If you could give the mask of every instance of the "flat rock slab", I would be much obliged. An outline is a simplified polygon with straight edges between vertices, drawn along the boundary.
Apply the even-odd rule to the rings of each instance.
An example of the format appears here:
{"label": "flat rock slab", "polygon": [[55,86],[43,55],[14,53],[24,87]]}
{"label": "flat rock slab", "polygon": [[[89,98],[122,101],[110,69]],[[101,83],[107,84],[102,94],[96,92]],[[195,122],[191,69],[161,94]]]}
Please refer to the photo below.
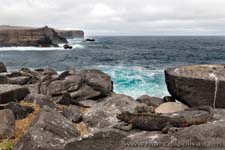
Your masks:
{"label": "flat rock slab", "polygon": [[113,130],[103,130],[105,131],[100,131],[93,134],[85,138],[78,138],[71,141],[65,146],[65,150],[74,150],[78,149],[83,150],[121,150],[122,148],[119,142],[126,137],[126,134],[123,133],[119,131]]}
{"label": "flat rock slab", "polygon": [[[225,110],[217,109],[212,120],[207,123],[183,128],[179,128],[177,132],[171,132],[168,134],[164,134],[160,131],[146,131],[134,129],[130,131],[126,132],[120,130],[110,129],[95,132],[87,137],[76,138],[68,142],[65,147],[66,150],[80,149],[85,150],[91,149],[94,150],[224,150],[225,148],[225,125],[224,127],[225,121]],[[190,111],[185,113],[191,113]]]}
{"label": "flat rock slab", "polygon": [[8,79],[9,84],[25,85],[26,84],[31,80],[31,77],[27,76],[20,76],[18,77],[13,77]]}
{"label": "flat rock slab", "polygon": [[186,66],[175,68],[170,68],[166,70],[165,71],[166,85],[167,83],[168,90],[173,97],[187,105],[192,107],[197,106],[205,105],[212,106],[213,108],[214,104],[217,108],[225,108],[225,102],[224,104],[225,94],[224,90],[225,88],[225,65],[194,65],[192,66]]}
{"label": "flat rock slab", "polygon": [[18,85],[2,84],[0,84],[0,104],[7,103],[13,101],[19,101],[24,99],[25,97],[29,92],[30,91],[26,88],[22,86]]}
{"label": "flat rock slab", "polygon": [[16,150],[64,150],[64,144],[68,141],[79,136],[79,132],[71,122],[69,121],[58,112],[54,110],[47,107],[44,107],[40,113],[34,118],[28,130],[20,139],[14,147],[13,149]]}

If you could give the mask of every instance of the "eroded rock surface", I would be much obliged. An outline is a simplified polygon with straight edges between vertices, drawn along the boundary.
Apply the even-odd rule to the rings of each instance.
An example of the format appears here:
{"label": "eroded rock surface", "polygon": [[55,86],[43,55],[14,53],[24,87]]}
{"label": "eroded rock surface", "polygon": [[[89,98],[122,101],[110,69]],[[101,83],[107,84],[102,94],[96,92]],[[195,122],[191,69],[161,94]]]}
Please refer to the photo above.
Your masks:
{"label": "eroded rock surface", "polygon": [[113,130],[104,130],[94,133],[95,134],[88,136],[90,137],[78,138],[73,140],[66,144],[65,149],[66,150],[74,150],[78,149],[83,150],[122,150],[123,148],[120,143],[126,136],[126,134],[119,131]]}
{"label": "eroded rock surface", "polygon": [[175,68],[170,68],[166,70],[165,71],[166,82],[168,89],[168,90],[173,97],[177,100],[192,107],[197,106],[208,105],[214,107],[214,103],[216,108],[225,108],[225,102],[224,104],[225,95],[224,91],[225,85],[225,69],[224,65],[194,65],[192,66],[187,66]]}
{"label": "eroded rock surface", "polygon": [[29,129],[28,130],[22,137],[14,147],[13,149],[16,150],[64,150],[64,146],[66,142],[67,142],[71,139],[79,136],[80,135],[78,131],[71,122],[64,117],[59,113],[56,111],[49,108],[45,107],[34,119]]}
{"label": "eroded rock surface", "polygon": [[[66,144],[65,149],[68,150],[74,147],[77,148],[81,147],[82,149],[105,150],[166,150],[212,150],[214,149],[219,150],[223,150],[225,147],[225,134],[224,136],[225,128],[225,110],[217,109],[215,112],[213,119],[209,122],[204,124],[189,126],[191,127],[180,128],[175,132],[171,132],[168,134],[164,134],[159,131],[143,131],[135,129],[128,132],[117,130],[116,131],[111,129],[107,130],[98,131],[87,137],[79,138],[80,139],[74,138],[76,139],[70,141]],[[105,145],[113,145],[108,147]],[[105,144],[99,144],[103,142]]]}
{"label": "eroded rock surface", "polygon": [[0,104],[9,102],[14,101],[19,101],[24,99],[25,97],[29,92],[30,91],[26,88],[22,86],[18,85],[4,84],[0,84]]}
{"label": "eroded rock surface", "polygon": [[82,112],[81,114],[80,109],[79,107],[74,105],[70,105],[70,106],[64,108],[63,113],[64,116],[69,120],[75,123],[77,123],[81,122],[82,118]]}
{"label": "eroded rock surface", "polygon": [[120,94],[114,94],[111,96],[106,98],[101,102],[98,103],[94,105],[84,114],[83,119],[84,121],[92,131],[98,130],[104,128],[111,127],[117,123],[118,121],[117,117],[115,116],[123,111],[127,111],[134,112],[135,108],[140,104],[132,98],[128,96]]}
{"label": "eroded rock surface", "polygon": [[40,92],[43,94],[54,97],[55,96],[59,96],[64,94],[65,93],[69,93],[72,98],[77,101],[95,99],[108,96],[112,93],[112,82],[110,77],[106,74],[98,70],[94,70],[92,69],[90,70],[85,70],[70,72],[62,74],[58,76],[57,75],[53,76],[49,76],[49,79],[47,79],[40,84]]}

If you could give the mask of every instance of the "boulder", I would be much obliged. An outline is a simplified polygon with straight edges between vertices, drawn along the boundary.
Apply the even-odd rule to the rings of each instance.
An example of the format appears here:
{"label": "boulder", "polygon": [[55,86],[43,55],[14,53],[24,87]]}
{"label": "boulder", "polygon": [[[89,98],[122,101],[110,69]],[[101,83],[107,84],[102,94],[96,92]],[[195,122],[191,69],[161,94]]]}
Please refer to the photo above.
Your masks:
{"label": "boulder", "polygon": [[51,101],[49,97],[45,95],[33,93],[31,93],[27,95],[24,99],[26,101],[30,103],[34,103],[38,105],[39,105],[40,108],[44,108],[42,107],[47,106],[51,108],[57,108],[57,107],[55,103]]}
{"label": "boulder", "polygon": [[4,75],[0,75],[0,84],[6,84],[10,81],[8,81],[8,77]]}
{"label": "boulder", "polygon": [[21,76],[17,77],[13,77],[8,79],[8,83],[11,84],[25,85],[26,84],[31,80],[31,77],[27,76]]}
{"label": "boulder", "polygon": [[50,96],[60,95],[66,92],[70,92],[78,90],[78,89],[81,85],[82,81],[82,79],[80,75],[70,75],[72,76],[68,76],[63,80],[55,80],[46,85],[46,86],[48,86],[43,89],[41,86],[42,89],[41,90],[43,94],[46,94]]}
{"label": "boulder", "polygon": [[124,111],[127,111],[134,112],[135,108],[140,104],[132,98],[128,96],[120,94],[114,94],[111,96],[106,98],[102,101],[92,106],[83,116],[83,120],[91,130],[91,132],[104,128],[109,128],[116,124],[118,121],[116,115]]}
{"label": "boulder", "polygon": [[172,113],[180,111],[184,111],[185,109],[190,108],[186,105],[181,103],[175,102],[168,102],[164,103],[158,106],[155,110],[156,113],[161,113],[163,114],[168,113]]}
{"label": "boulder", "polygon": [[32,84],[36,83],[40,80],[40,76],[41,74],[35,71],[32,71],[27,68],[21,68],[20,70],[16,71],[13,72],[7,75],[9,77],[10,83],[11,84],[22,84],[20,85],[28,84]]}
{"label": "boulder", "polygon": [[29,114],[33,112],[35,110],[31,107],[27,106],[23,106],[14,102],[11,102],[3,107],[6,109],[8,109],[12,111],[15,117],[15,119],[21,119],[26,118]]}
{"label": "boulder", "polygon": [[65,91],[61,92],[63,91],[57,91],[57,93],[55,94],[50,93],[50,92],[58,89],[60,87],[57,87],[58,86],[62,85],[62,83],[61,82],[56,84],[56,87],[56,89],[51,89],[55,87],[51,87],[50,89],[49,85],[55,81],[59,81],[58,79],[58,75],[53,75],[49,74],[51,75],[41,75],[41,79],[38,83],[37,85],[38,93],[39,94],[47,95],[51,97],[52,96],[57,96],[64,92]]}
{"label": "boulder", "polygon": [[28,130],[20,139],[16,144],[13,149],[16,150],[64,150],[64,145],[70,140],[79,136],[80,135],[78,131],[70,121],[69,121],[59,113],[58,112],[47,107],[44,107],[40,113],[34,118]]}
{"label": "boulder", "polygon": [[6,139],[13,138],[15,134],[15,119],[14,115],[12,111],[7,109],[3,109],[5,110],[0,110],[0,117],[1,115],[0,124],[0,139]]}
{"label": "boulder", "polygon": [[0,62],[0,73],[4,72],[8,72],[7,71],[6,67],[4,63]]}
{"label": "boulder", "polygon": [[173,97],[177,100],[191,107],[198,106],[206,105],[218,108],[225,108],[225,104],[224,102],[225,96],[224,92],[225,84],[225,66],[223,65],[194,65],[190,66],[186,66],[174,68],[169,68],[165,70],[165,74],[166,82],[168,90]]}
{"label": "boulder", "polygon": [[113,90],[113,86],[111,78],[106,74],[100,71],[101,70],[91,69],[88,69],[80,71],[81,75],[83,76],[84,80],[87,84],[88,85],[94,89],[95,90],[101,92],[101,96],[106,96],[110,95]]}
{"label": "boulder", "polygon": [[58,102],[56,103],[63,105],[70,105],[72,101],[72,98],[69,93],[64,93],[63,95],[58,98]]}
{"label": "boulder", "polygon": [[142,95],[141,97],[137,98],[137,100],[138,102],[143,103],[149,106],[157,107],[161,104],[164,103],[164,100],[160,98],[156,97],[152,97],[148,95]]}
{"label": "boulder", "polygon": [[98,70],[90,69],[88,70],[83,70],[79,71],[71,70],[64,72],[58,76],[48,76],[44,79],[42,81],[40,84],[40,93],[45,95],[52,96],[57,96],[62,95],[65,93],[69,93],[72,98],[77,101],[86,100],[93,100],[101,98],[108,96],[112,93],[112,82],[110,77],[106,74]]}
{"label": "boulder", "polygon": [[13,101],[19,101],[24,99],[25,97],[29,92],[30,91],[26,88],[22,86],[18,85],[2,84],[0,84],[0,104],[7,103]]}
{"label": "boulder", "polygon": [[74,105],[82,107],[89,108],[89,106],[86,106],[77,101],[73,99],[69,93],[64,93],[63,95],[55,97],[52,97],[52,99],[56,100],[58,104],[64,105],[68,105],[66,106],[70,105]]}
{"label": "boulder", "polygon": [[82,118],[82,113],[81,115],[80,109],[79,107],[74,105],[70,105],[70,106],[64,108],[63,113],[64,116],[69,120],[75,123],[77,123],[81,122]]}

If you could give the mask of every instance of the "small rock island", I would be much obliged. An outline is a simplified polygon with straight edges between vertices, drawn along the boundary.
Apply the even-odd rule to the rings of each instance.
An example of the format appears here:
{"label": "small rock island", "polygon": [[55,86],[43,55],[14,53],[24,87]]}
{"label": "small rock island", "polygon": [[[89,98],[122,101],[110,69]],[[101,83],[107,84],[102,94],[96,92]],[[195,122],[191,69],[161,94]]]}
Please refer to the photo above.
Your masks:
{"label": "small rock island", "polygon": [[3,25],[1,26],[0,27],[0,47],[22,46],[26,46],[45,47],[58,47],[59,42],[60,43],[68,43],[66,39],[79,38],[84,38],[84,32],[80,30],[59,30],[51,28],[47,26],[39,28],[25,27],[7,26]]}

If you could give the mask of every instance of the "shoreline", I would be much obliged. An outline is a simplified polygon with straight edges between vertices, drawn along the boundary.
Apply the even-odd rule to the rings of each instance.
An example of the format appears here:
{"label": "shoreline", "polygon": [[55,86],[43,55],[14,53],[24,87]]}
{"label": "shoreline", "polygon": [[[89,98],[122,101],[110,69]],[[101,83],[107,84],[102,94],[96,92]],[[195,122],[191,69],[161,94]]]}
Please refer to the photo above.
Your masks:
{"label": "shoreline", "polygon": [[[170,143],[172,139],[176,138],[176,143],[187,143],[188,139],[197,138],[200,144],[203,144],[205,140],[209,141],[213,143],[215,137],[206,136],[206,134],[216,133],[219,146],[225,142],[221,130],[225,130],[223,118],[225,113],[225,109],[214,109],[214,117],[202,124],[180,128],[175,132],[164,134],[160,131],[150,131],[133,129],[126,132],[113,128],[118,122],[117,115],[124,111],[153,113],[162,114],[166,115],[168,113],[183,115],[186,117],[189,115],[205,113],[204,111],[185,111],[189,106],[175,101],[174,97],[168,96],[161,98],[153,97],[148,95],[144,95],[136,99],[136,100],[129,96],[113,92],[113,83],[110,77],[99,70],[93,69],[76,70],[72,69],[59,73],[50,68],[46,69],[40,69],[32,70],[24,68],[7,74],[7,69],[3,63],[0,63],[0,76],[1,80],[0,89],[0,101],[2,109],[0,111],[1,115],[8,115],[7,120],[10,115],[13,126],[8,126],[9,130],[8,137],[13,139],[13,133],[18,133],[18,129],[22,130],[16,142],[14,149],[21,150],[31,149],[39,146],[43,149],[63,149],[70,150],[75,148],[87,149],[91,147],[97,150],[105,150],[105,146],[97,142],[93,143],[96,139],[110,145],[116,150],[122,150],[128,147],[124,142],[131,143],[150,142],[158,142],[164,145]],[[28,116],[33,116],[23,129],[19,125],[18,121],[26,120]],[[166,145],[157,147],[148,145],[148,149],[165,149]],[[179,146],[172,148],[178,150]],[[36,139],[29,138],[31,137],[35,136]],[[12,115],[15,115],[14,120]],[[199,144],[197,143],[193,141],[194,144]],[[9,97],[8,93],[11,93]],[[0,137],[4,136],[0,134]],[[134,146],[129,146],[131,148]]]}

